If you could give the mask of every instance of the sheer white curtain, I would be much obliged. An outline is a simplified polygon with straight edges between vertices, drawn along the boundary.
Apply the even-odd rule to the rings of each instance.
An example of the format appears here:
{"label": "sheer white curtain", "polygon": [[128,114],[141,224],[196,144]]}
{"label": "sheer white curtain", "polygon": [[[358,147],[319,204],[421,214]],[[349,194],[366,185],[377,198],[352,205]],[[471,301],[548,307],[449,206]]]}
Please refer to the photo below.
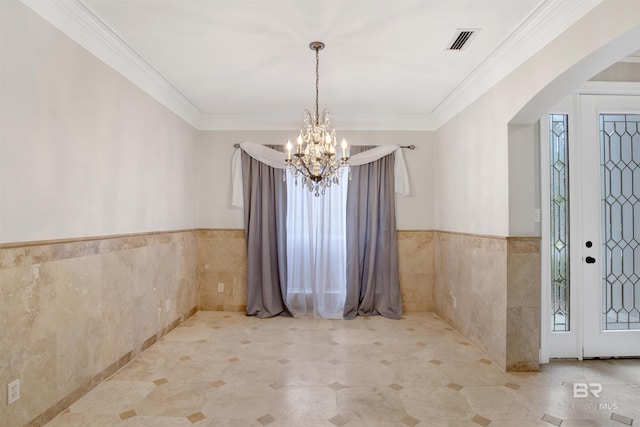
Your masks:
{"label": "sheer white curtain", "polygon": [[294,178],[287,175],[287,302],[297,315],[310,312],[325,318],[342,319],[346,294],[346,203],[348,179],[342,180],[339,186],[334,185],[323,195],[317,197],[299,182],[296,186]]}

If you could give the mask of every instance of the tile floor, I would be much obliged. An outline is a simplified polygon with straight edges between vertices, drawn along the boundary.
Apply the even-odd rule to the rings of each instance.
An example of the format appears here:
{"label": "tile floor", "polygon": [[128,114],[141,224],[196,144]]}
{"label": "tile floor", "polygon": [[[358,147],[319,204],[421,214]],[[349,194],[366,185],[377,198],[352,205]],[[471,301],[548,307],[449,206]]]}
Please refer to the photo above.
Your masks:
{"label": "tile floor", "polygon": [[[198,312],[111,377],[98,386],[49,423],[48,427],[99,426],[281,426],[295,427],[456,426],[618,426],[640,424],[640,360],[557,362],[542,366],[541,373],[503,373],[480,351],[433,314],[410,314],[397,321],[380,317],[358,318],[352,321],[280,317],[264,320],[245,316],[240,313]],[[602,383],[600,398],[573,398],[573,382]]]}

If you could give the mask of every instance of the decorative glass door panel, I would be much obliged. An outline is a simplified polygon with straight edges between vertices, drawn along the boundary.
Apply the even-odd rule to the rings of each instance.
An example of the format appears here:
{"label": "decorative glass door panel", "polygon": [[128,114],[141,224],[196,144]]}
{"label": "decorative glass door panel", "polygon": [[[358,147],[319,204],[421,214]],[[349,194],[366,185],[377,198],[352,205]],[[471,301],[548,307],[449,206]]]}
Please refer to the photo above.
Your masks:
{"label": "decorative glass door panel", "polygon": [[602,284],[602,321],[603,329],[610,330],[640,329],[640,130],[640,115],[622,114],[600,114],[600,137],[601,179],[602,260],[603,277]]}
{"label": "decorative glass door panel", "polygon": [[582,245],[582,289],[584,297],[583,314],[583,357],[640,356],[640,96],[581,95],[580,100],[581,107],[582,215],[582,242],[575,242]]}
{"label": "decorative glass door panel", "polygon": [[565,332],[570,330],[570,280],[569,225],[569,150],[568,127],[568,114],[551,114],[549,118],[549,127],[550,147],[549,151],[550,191],[550,249],[552,316],[551,324],[553,332]]}

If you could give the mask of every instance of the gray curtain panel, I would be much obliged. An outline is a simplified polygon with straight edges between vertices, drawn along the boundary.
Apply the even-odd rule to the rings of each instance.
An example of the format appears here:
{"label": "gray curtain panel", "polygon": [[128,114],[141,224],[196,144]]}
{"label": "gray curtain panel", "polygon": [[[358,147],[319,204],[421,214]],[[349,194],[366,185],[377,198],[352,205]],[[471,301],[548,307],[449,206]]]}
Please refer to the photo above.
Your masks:
{"label": "gray curtain panel", "polygon": [[244,202],[244,219],[248,261],[247,280],[247,315],[265,318],[286,314],[292,316],[292,312],[286,304],[287,285],[286,280],[287,271],[286,262],[286,184],[282,178],[282,171],[266,165],[242,151],[242,167]]}
{"label": "gray curtain panel", "polygon": [[[402,312],[402,303],[399,284],[395,205],[394,172],[394,155],[392,154],[371,163],[352,167],[352,178],[349,184],[347,199],[347,293],[344,311],[344,319],[352,319],[358,315],[363,316],[380,315],[393,319],[400,319]],[[354,146],[350,154],[355,154]]]}

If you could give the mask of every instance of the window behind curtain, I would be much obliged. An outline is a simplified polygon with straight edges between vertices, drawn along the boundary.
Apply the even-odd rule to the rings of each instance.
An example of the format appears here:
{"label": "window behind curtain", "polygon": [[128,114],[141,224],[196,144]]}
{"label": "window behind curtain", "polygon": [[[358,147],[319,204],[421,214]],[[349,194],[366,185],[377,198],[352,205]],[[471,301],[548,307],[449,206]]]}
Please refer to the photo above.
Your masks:
{"label": "window behind curtain", "polygon": [[346,203],[348,180],[344,178],[339,185],[332,185],[325,194],[317,197],[299,182],[295,185],[295,179],[288,174],[287,179],[287,279],[288,284],[287,301],[296,314],[312,313],[327,318],[342,319],[346,292]]}

